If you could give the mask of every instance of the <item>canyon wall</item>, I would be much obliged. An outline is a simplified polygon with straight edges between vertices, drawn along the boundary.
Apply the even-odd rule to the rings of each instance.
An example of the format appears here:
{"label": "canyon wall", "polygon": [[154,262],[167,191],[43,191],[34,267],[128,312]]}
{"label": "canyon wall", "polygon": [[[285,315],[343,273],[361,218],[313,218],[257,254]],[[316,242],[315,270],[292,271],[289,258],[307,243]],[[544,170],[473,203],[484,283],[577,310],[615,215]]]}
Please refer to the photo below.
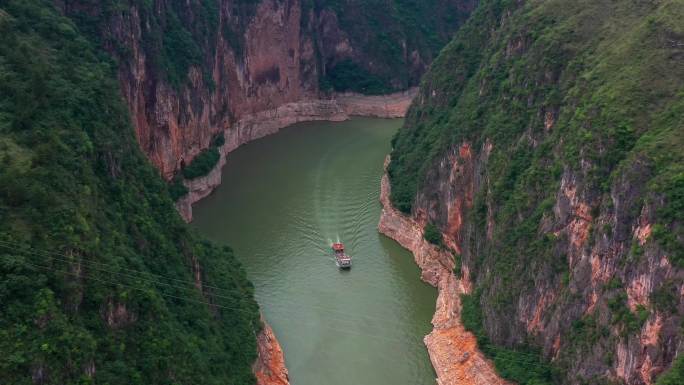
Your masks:
{"label": "canyon wall", "polygon": [[[0,121],[0,245],[0,352],[0,381],[4,384],[254,384],[253,365],[257,356],[256,335],[262,328],[253,289],[231,248],[213,245],[192,231],[177,214],[169,196],[167,184],[141,151],[109,56],[103,54],[73,22],[46,0],[10,0],[0,2]],[[102,1],[83,2],[99,6],[125,3]]]}
{"label": "canyon wall", "polygon": [[[481,333],[498,348],[519,351],[521,361],[536,348],[558,371],[558,382],[573,384],[596,383],[653,384],[684,352],[681,324],[684,319],[684,218],[682,214],[682,138],[684,30],[673,20],[684,15],[684,9],[670,1],[633,7],[631,2],[517,2],[485,1],[434,62],[396,139],[388,172],[392,187],[391,203],[420,226],[389,235],[396,239],[417,232],[423,224],[433,224],[441,231],[445,248],[456,251],[457,274],[471,307],[469,319],[480,319]],[[512,361],[511,379],[522,382],[532,365]],[[613,31],[603,27],[622,25]]]}
{"label": "canyon wall", "polygon": [[380,232],[396,241],[402,246],[412,252],[416,262],[422,271],[421,279],[438,289],[438,295],[435,313],[432,320],[433,331],[423,339],[428,349],[432,364],[437,374],[437,385],[503,385],[509,383],[498,376],[492,363],[486,359],[478,349],[476,337],[465,329],[460,320],[461,305],[459,296],[465,293],[470,285],[453,273],[456,262],[451,250],[431,244],[424,239],[423,229],[425,224],[396,210],[390,202],[390,182],[385,174],[382,178],[380,200],[383,207],[378,227]]}
{"label": "canyon wall", "polygon": [[[474,7],[475,1],[451,0],[431,0],[413,10],[413,19],[422,17],[416,11],[425,8],[423,17],[431,23],[427,31],[412,33],[413,24],[406,24],[389,2],[372,5],[330,1],[270,0],[257,1],[235,0],[174,2],[165,0],[146,2],[134,0],[119,2],[111,0],[96,5],[82,0],[56,0],[57,5],[84,30],[90,32],[116,60],[122,93],[129,106],[141,148],[168,181],[208,146],[216,135],[224,133],[227,142],[240,144],[263,135],[260,131],[271,132],[280,126],[307,119],[341,119],[339,108],[345,113],[374,115],[348,96],[335,96],[336,92],[347,90],[346,85],[359,85],[351,91],[390,93],[407,89],[415,85],[432,58]],[[383,18],[386,30],[381,36],[370,28],[371,14]],[[449,18],[443,15],[433,16],[438,11],[449,11]],[[367,34],[358,34],[365,27]]]}
{"label": "canyon wall", "polygon": [[[168,182],[178,177],[188,192],[177,200],[176,207],[186,221],[192,221],[192,203],[208,195],[221,181],[221,171],[228,153],[243,144],[275,132],[288,125],[307,120],[343,120],[355,115],[383,117],[403,117],[415,92],[414,87],[432,59],[474,7],[475,0],[429,0],[415,4],[376,3],[318,0],[191,0],[182,2],[169,0],[106,0],[99,2],[79,0],[53,0],[57,6],[90,40],[95,42],[111,56],[123,98],[128,106],[140,148]],[[267,324],[258,337],[258,358],[253,368],[259,384],[288,384],[281,348]],[[205,175],[184,179],[182,171],[203,151],[215,145],[220,136],[218,163]]]}

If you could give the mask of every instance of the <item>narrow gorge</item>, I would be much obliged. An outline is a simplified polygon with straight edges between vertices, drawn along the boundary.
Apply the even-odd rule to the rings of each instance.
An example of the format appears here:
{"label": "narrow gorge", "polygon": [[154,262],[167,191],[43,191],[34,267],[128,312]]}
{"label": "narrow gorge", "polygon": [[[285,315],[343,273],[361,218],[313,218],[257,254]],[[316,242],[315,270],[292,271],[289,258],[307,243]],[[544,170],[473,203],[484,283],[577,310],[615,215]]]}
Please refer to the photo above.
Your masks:
{"label": "narrow gorge", "polygon": [[[476,5],[472,0],[433,0],[420,4],[408,4],[392,8],[389,3],[377,5],[320,0],[208,1],[191,1],[184,4],[160,0],[150,4],[140,1],[121,2],[109,0],[102,4],[92,4],[86,1],[57,1],[61,9],[94,37],[118,63],[118,77],[134,123],[136,135],[143,151],[167,180],[173,179],[201,153],[213,147],[217,137],[222,135],[221,157],[241,145],[299,121],[347,119],[351,115],[398,117],[403,115],[413,95],[411,91],[434,56]],[[185,180],[191,194],[178,204],[186,220],[191,220],[191,203],[204,196],[218,183],[217,172],[201,181]],[[378,36],[372,30],[378,22],[385,24],[388,31]],[[429,20],[433,24],[427,30],[420,24]],[[171,37],[181,40],[169,45]]]}
{"label": "narrow gorge", "polygon": [[[195,205],[193,227],[218,244],[231,244],[255,288],[255,296],[265,317],[271,325],[283,349],[291,384],[316,385],[323,381],[329,385],[388,383],[397,384],[433,384],[435,375],[422,340],[428,332],[436,298],[435,290],[419,281],[419,273],[411,255],[393,242],[377,233],[377,221],[380,215],[378,181],[383,171],[383,159],[390,149],[389,140],[401,124],[401,120],[355,118],[342,122],[313,122],[296,124],[276,134],[243,146],[230,154],[222,173],[223,182],[212,194]],[[329,245],[336,240],[343,242],[354,261],[350,271],[341,271],[335,264]]]}
{"label": "narrow gorge", "polygon": [[[326,385],[366,384],[447,385],[678,385],[684,382],[684,5],[679,0],[0,0],[0,373],[2,384],[155,384]],[[343,241],[355,264],[351,271],[337,268],[331,244]]]}
{"label": "narrow gorge", "polygon": [[[191,204],[216,187],[226,154],[242,144],[302,120],[346,120],[352,115],[402,117],[424,70],[476,4],[470,1],[431,1],[419,4],[347,4],[337,1],[158,1],[8,0],[0,3],[0,27],[5,35],[2,45],[2,143],[0,148],[6,167],[1,170],[0,209],[2,213],[3,301],[1,345],[6,354],[0,366],[1,377],[12,383],[70,383],[78,379],[110,383],[156,383],[160,382],[241,383],[287,383],[288,377],[281,350],[269,326],[262,323],[247,280],[230,248],[211,245],[179,223],[168,205],[169,194],[186,220],[191,220]],[[160,171],[164,184],[147,164],[143,154]],[[373,33],[379,20],[387,29],[380,35]]]}

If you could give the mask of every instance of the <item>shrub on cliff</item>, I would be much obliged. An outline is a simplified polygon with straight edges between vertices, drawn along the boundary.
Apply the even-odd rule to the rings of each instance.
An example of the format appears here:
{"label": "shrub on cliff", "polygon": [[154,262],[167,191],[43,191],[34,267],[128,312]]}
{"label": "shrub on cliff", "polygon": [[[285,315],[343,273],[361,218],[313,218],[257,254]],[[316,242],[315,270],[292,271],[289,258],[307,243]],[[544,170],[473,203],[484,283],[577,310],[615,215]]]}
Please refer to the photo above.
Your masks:
{"label": "shrub on cliff", "polygon": [[184,196],[189,192],[188,188],[183,184],[182,178],[176,177],[169,185],[169,192],[173,201],[177,201]]}
{"label": "shrub on cliff", "polygon": [[184,177],[188,179],[192,179],[207,175],[216,165],[220,159],[220,153],[217,147],[210,147],[202,152],[192,160],[192,161],[182,172]]}
{"label": "shrub on cliff", "polygon": [[558,374],[551,365],[543,361],[540,352],[523,344],[516,349],[501,347],[491,343],[485,332],[482,310],[480,305],[481,293],[477,291],[469,295],[461,295],[461,320],[465,328],[476,336],[479,348],[493,361],[499,374],[504,378],[515,382],[521,385],[550,385],[558,383]]}
{"label": "shrub on cliff", "polygon": [[424,228],[424,238],[430,243],[441,247],[443,244],[443,237],[441,232],[438,227],[431,223],[427,223]]}
{"label": "shrub on cliff", "polygon": [[222,132],[218,134],[212,139],[212,146],[215,147],[219,148],[223,146],[225,143],[225,137],[223,133]]}
{"label": "shrub on cliff", "polygon": [[684,384],[684,356],[679,356],[675,361],[670,370],[658,378],[656,385],[679,385]]}

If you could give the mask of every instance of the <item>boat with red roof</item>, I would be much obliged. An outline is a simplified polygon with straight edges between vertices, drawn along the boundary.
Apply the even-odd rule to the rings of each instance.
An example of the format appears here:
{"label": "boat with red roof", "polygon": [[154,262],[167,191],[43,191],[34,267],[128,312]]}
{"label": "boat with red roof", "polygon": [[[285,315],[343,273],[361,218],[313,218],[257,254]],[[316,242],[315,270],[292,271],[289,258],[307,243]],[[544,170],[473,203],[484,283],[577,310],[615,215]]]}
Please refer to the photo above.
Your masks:
{"label": "boat with red roof", "polygon": [[336,263],[339,268],[343,269],[347,269],[351,268],[352,262],[352,258],[345,253],[345,248],[343,243],[338,242],[332,244],[332,248],[336,259]]}

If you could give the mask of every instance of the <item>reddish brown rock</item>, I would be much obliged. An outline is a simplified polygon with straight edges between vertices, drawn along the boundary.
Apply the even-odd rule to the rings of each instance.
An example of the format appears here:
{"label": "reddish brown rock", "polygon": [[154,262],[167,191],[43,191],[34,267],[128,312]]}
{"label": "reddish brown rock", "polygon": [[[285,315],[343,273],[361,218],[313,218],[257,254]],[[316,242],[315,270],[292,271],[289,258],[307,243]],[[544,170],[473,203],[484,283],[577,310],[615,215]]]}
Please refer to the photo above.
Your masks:
{"label": "reddish brown rock", "polygon": [[[684,290],[681,283],[682,271],[672,264],[668,256],[652,238],[659,197],[644,200],[644,185],[633,182],[634,175],[644,175],[645,169],[630,170],[633,176],[623,175],[613,183],[608,203],[599,201],[586,176],[593,165],[584,159],[581,170],[564,169],[554,196],[553,209],[539,220],[538,235],[548,236],[554,243],[553,256],[567,265],[567,273],[554,277],[541,268],[532,279],[534,284],[519,294],[512,307],[505,312],[494,311],[489,298],[484,300],[487,321],[484,326],[491,341],[502,346],[512,346],[528,341],[541,347],[546,360],[570,366],[570,383],[580,383],[591,376],[602,376],[630,384],[651,384],[671,363],[681,346],[680,317],[675,313],[659,309],[653,298],[663,292],[670,292],[672,306],[681,306]],[[484,197],[491,196],[491,182],[487,173],[489,155],[496,145],[486,140],[479,150],[467,142],[451,145],[440,158],[436,158],[415,198],[412,216],[407,219],[415,229],[385,212],[381,230],[411,250],[418,248],[422,226],[429,221],[439,226],[450,249],[461,252],[461,290],[468,292],[471,288],[471,279],[481,280],[489,274],[488,269],[479,270],[475,263],[487,255],[487,247],[501,240],[503,224],[497,223],[492,211],[502,209],[497,202],[486,201],[486,225],[483,232],[471,220],[473,196],[488,190]],[[572,339],[573,321],[585,318],[604,327],[608,336],[593,348],[578,353]],[[642,322],[627,334],[627,325],[614,314],[613,308],[623,302],[632,317]],[[434,284],[440,280],[435,268],[424,270],[424,277]],[[508,289],[495,283],[489,288],[495,292]],[[415,252],[418,262],[426,259],[422,251]],[[476,277],[471,277],[472,270],[478,272]]]}
{"label": "reddish brown rock", "polygon": [[461,384],[484,385],[509,384],[498,376],[492,363],[478,350],[476,337],[465,329],[460,321],[460,294],[466,293],[463,282],[453,275],[454,259],[449,251],[442,250],[427,242],[423,236],[423,225],[393,208],[389,199],[390,187],[388,176],[384,175],[381,182],[381,201],[383,208],[378,230],[391,238],[413,253],[415,259],[422,271],[421,279],[438,288],[438,296],[435,313],[432,320],[433,330],[424,340],[437,375],[438,385],[457,385]]}
{"label": "reddish brown rock", "polygon": [[254,373],[257,379],[257,385],[289,385],[289,376],[288,371],[285,365],[284,355],[282,349],[271,328],[266,322],[263,322],[263,326],[262,330],[257,337],[257,342],[258,356],[253,368]]}

